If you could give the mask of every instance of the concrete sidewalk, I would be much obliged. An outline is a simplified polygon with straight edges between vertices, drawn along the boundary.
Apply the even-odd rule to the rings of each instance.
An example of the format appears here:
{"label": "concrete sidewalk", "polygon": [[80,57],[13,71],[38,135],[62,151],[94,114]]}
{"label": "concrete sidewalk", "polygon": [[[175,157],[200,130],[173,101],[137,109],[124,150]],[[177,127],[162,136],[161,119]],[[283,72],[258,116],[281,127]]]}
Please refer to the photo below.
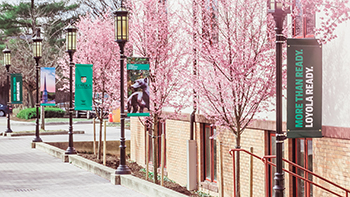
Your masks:
{"label": "concrete sidewalk", "polygon": [[109,181],[91,173],[76,167],[68,163],[64,163],[59,159],[51,156],[46,153],[36,149],[30,149],[33,136],[27,137],[22,137],[13,138],[7,137],[0,137],[0,196],[5,197],[57,197],[90,197],[102,196],[105,197],[141,197],[146,195],[144,195],[120,185],[112,185]]}

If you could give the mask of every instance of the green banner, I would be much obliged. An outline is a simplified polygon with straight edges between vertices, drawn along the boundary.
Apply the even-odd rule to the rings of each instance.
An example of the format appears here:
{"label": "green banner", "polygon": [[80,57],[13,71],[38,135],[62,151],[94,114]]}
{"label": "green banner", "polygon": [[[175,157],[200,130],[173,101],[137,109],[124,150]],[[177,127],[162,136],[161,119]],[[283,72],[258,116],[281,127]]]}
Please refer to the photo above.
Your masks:
{"label": "green banner", "polygon": [[322,45],[320,45],[316,39],[288,39],[287,42],[287,118],[287,138],[318,138],[322,137],[322,60]]}
{"label": "green banner", "polygon": [[93,65],[91,64],[76,64],[75,73],[75,110],[92,110],[92,94],[93,83],[92,85],[93,79],[92,81],[93,73]]}
{"label": "green banner", "polygon": [[22,74],[11,74],[11,103],[14,104],[22,104],[23,96],[22,98],[23,92],[23,87],[22,89],[23,84],[22,79]]}
{"label": "green banner", "polygon": [[127,105],[128,117],[135,116],[150,116],[149,109],[150,111],[150,100],[149,83],[150,85],[149,78],[149,69],[150,65],[149,62],[149,58],[137,57],[128,57],[127,60],[127,88],[128,96]]}

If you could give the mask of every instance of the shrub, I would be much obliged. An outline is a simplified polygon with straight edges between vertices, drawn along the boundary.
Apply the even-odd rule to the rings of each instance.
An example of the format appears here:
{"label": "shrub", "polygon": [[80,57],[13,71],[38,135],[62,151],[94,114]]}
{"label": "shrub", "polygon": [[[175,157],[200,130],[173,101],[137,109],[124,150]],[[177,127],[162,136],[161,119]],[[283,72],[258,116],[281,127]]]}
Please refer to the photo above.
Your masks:
{"label": "shrub", "polygon": [[[63,117],[65,113],[65,111],[59,108],[51,107],[45,107],[45,118],[59,117]],[[18,118],[25,119],[32,119],[37,117],[36,110],[36,108],[28,108],[20,111],[17,115]],[[40,112],[40,107],[39,109],[39,114]]]}
{"label": "shrub", "polygon": [[45,118],[59,117],[63,117],[65,113],[65,111],[59,108],[45,108]]}
{"label": "shrub", "polygon": [[17,115],[16,117],[23,119],[27,119],[36,118],[36,108],[28,108],[21,110]]}

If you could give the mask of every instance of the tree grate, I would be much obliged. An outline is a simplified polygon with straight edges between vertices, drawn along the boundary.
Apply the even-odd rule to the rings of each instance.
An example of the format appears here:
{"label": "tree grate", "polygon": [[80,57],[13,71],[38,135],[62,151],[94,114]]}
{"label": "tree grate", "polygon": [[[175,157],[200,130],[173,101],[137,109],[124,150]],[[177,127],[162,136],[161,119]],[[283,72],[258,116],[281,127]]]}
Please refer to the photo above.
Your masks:
{"label": "tree grate", "polygon": [[15,192],[30,192],[35,191],[38,189],[15,189]]}

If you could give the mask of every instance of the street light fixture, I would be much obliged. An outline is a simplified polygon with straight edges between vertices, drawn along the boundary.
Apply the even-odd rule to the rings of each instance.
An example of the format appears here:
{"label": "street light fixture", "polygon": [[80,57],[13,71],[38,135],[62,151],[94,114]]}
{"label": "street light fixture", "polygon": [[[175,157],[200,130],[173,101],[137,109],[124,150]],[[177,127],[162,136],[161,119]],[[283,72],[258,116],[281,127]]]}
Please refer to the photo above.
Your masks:
{"label": "street light fixture", "polygon": [[72,102],[73,98],[72,85],[72,70],[74,65],[73,60],[73,55],[76,50],[76,40],[77,28],[71,24],[65,29],[66,33],[66,51],[69,55],[70,59],[70,89],[69,118],[69,145],[65,153],[68,154],[76,154],[75,148],[73,146],[73,129],[72,122],[73,124],[72,118],[74,109],[73,106]]}
{"label": "street light fixture", "polygon": [[39,136],[39,109],[40,105],[39,96],[39,69],[40,71],[39,60],[41,59],[42,55],[42,40],[43,40],[40,36],[40,29],[39,27],[36,31],[36,33],[35,37],[32,38],[33,44],[33,56],[36,62],[36,112],[37,116],[36,121],[36,136],[33,140],[33,142],[42,142],[42,140]]}
{"label": "street light fixture", "polygon": [[10,127],[10,116],[11,110],[10,112],[11,107],[10,96],[9,98],[10,90],[9,73],[9,69],[11,65],[11,50],[8,49],[8,46],[5,46],[7,47],[3,50],[4,58],[4,66],[6,67],[7,73],[7,83],[8,93],[8,97],[7,102],[8,100],[7,106],[8,110],[7,115],[7,131],[6,129],[5,133],[12,133],[12,131]]}
{"label": "street light fixture", "polygon": [[286,39],[283,35],[282,30],[283,32],[283,22],[286,15],[290,12],[288,7],[285,7],[284,3],[277,0],[268,0],[269,11],[268,12],[272,14],[274,18],[276,26],[275,28],[276,34],[276,171],[274,179],[275,180],[275,184],[273,188],[275,191],[275,197],[283,197],[284,193],[284,174],[282,170],[282,149],[284,141],[286,137],[282,130],[282,44],[284,44]]}
{"label": "street light fixture", "polygon": [[125,44],[128,40],[129,36],[128,19],[128,11],[124,8],[121,5],[121,9],[117,11],[114,11],[115,33],[115,40],[118,44],[120,48],[120,82],[121,112],[120,114],[121,126],[120,151],[120,162],[118,167],[116,171],[116,174],[131,174],[130,170],[126,164],[125,152],[126,148],[125,141],[125,119],[126,115],[124,112],[124,106],[125,108],[124,101],[124,60],[126,57],[124,54],[124,48]]}

